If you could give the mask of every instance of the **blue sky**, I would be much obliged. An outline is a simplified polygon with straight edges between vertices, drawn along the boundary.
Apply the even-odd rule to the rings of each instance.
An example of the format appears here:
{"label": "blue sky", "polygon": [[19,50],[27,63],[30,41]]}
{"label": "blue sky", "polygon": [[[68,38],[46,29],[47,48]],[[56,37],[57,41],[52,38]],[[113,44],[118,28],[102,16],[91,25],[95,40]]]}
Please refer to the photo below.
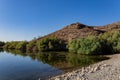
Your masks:
{"label": "blue sky", "polygon": [[0,40],[3,41],[22,40],[30,40],[34,38],[35,37],[42,36],[60,29],[67,25],[72,23],[77,22],[83,23],[89,25],[104,25],[115,22],[120,21],[120,0],[0,0]]}

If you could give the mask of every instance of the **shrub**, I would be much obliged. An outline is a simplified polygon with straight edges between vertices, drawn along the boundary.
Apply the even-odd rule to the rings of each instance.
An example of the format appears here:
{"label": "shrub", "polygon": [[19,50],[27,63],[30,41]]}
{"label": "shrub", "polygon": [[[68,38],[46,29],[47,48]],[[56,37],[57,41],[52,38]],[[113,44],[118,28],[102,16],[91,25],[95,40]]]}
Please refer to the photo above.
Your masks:
{"label": "shrub", "polygon": [[117,53],[120,52],[120,31],[119,30],[117,31],[113,31],[107,32],[102,35],[100,35],[100,39],[101,38],[107,41],[106,44],[112,47],[111,48],[111,49],[113,53]]}
{"label": "shrub", "polygon": [[29,43],[26,41],[22,41],[17,44],[15,49],[25,51],[26,49],[26,45]]}
{"label": "shrub", "polygon": [[118,31],[110,31],[103,34],[101,34],[97,37],[93,36],[91,36],[84,38],[79,39],[71,41],[70,43],[69,41],[68,48],[70,52],[71,52],[83,54],[95,54],[102,53],[106,54],[110,53],[108,54],[115,53],[119,53],[120,51],[120,30],[116,30]]}
{"label": "shrub", "polygon": [[29,42],[26,47],[27,52],[34,52],[38,51],[36,43],[38,41],[35,40],[33,40]]}
{"label": "shrub", "polygon": [[8,42],[2,47],[5,49],[15,49],[17,44],[19,43],[16,41],[11,41],[13,42]]}
{"label": "shrub", "polygon": [[13,41],[11,42],[7,42],[4,46],[3,48],[6,49],[13,49],[22,50],[26,50],[26,46],[28,42],[24,41]]}
{"label": "shrub", "polygon": [[64,45],[62,40],[60,40],[55,37],[51,37],[47,38],[44,38],[37,42],[37,44],[39,51],[50,51],[63,50],[64,49]]}
{"label": "shrub", "polygon": [[105,45],[105,41],[102,40],[95,36],[89,36],[89,37],[78,39],[72,41],[68,43],[68,48],[70,52],[82,54],[95,54],[102,53],[103,49],[102,46]]}

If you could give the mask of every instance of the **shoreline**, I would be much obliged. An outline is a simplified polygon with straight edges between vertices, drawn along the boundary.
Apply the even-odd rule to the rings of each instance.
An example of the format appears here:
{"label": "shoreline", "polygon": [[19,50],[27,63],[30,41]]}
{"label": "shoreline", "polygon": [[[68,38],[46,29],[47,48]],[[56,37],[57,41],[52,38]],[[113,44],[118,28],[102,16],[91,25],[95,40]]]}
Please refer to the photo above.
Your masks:
{"label": "shoreline", "polygon": [[120,72],[120,54],[116,54],[112,55],[105,55],[111,59],[101,61],[97,63],[89,65],[88,67],[84,67],[80,69],[70,72],[68,72],[64,74],[53,77],[47,80],[120,80],[120,74],[119,76]]}

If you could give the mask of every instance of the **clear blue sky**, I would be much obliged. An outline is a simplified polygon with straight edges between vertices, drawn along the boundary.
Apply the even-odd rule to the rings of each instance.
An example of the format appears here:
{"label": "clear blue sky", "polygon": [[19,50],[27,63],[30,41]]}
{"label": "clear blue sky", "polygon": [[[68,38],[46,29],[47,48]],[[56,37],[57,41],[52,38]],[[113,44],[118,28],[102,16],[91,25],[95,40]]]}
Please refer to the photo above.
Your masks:
{"label": "clear blue sky", "polygon": [[34,38],[35,37],[42,36],[60,29],[64,27],[64,26],[75,22],[80,22],[89,25],[103,25],[118,21],[120,21],[120,0],[0,0],[0,40],[4,41],[21,40],[30,40]]}

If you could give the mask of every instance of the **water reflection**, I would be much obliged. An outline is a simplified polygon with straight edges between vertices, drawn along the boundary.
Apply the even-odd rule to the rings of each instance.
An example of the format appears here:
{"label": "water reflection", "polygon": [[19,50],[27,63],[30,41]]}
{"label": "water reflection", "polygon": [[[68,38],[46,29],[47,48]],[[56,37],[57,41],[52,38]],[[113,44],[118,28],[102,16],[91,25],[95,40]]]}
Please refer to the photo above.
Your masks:
{"label": "water reflection", "polygon": [[89,56],[77,54],[68,54],[67,57],[67,61],[71,64],[76,67],[76,66],[80,67],[87,66],[96,62],[108,59],[107,57],[101,55],[100,57],[100,55],[94,56],[90,55],[92,56],[89,55]]}
{"label": "water reflection", "polygon": [[5,51],[1,48],[0,47],[0,52],[4,52]]}
{"label": "water reflection", "polygon": [[11,53],[15,55],[19,55],[23,57],[27,56],[26,52],[19,50],[14,50],[8,49],[4,51],[8,52],[6,53]]}
{"label": "water reflection", "polygon": [[35,54],[31,53],[28,57],[27,53],[23,53],[20,51],[16,50],[12,51],[14,50],[7,50],[7,52],[1,52],[0,55],[0,80],[38,80],[38,78],[41,78],[41,80],[44,79],[44,80],[50,76],[54,76],[62,73],[64,72],[60,70],[49,65],[50,64],[45,64],[41,61],[38,61]]}
{"label": "water reflection", "polygon": [[41,62],[41,60],[44,64],[48,64],[61,70],[65,72],[71,71],[84,66],[87,66],[96,62],[103,60],[108,59],[107,57],[98,55],[96,56],[89,56],[77,54],[75,54],[64,52],[47,52],[31,53],[27,53],[17,50],[6,50],[9,52],[15,55],[19,55],[25,57],[25,56],[29,56],[32,60],[36,60]]}

